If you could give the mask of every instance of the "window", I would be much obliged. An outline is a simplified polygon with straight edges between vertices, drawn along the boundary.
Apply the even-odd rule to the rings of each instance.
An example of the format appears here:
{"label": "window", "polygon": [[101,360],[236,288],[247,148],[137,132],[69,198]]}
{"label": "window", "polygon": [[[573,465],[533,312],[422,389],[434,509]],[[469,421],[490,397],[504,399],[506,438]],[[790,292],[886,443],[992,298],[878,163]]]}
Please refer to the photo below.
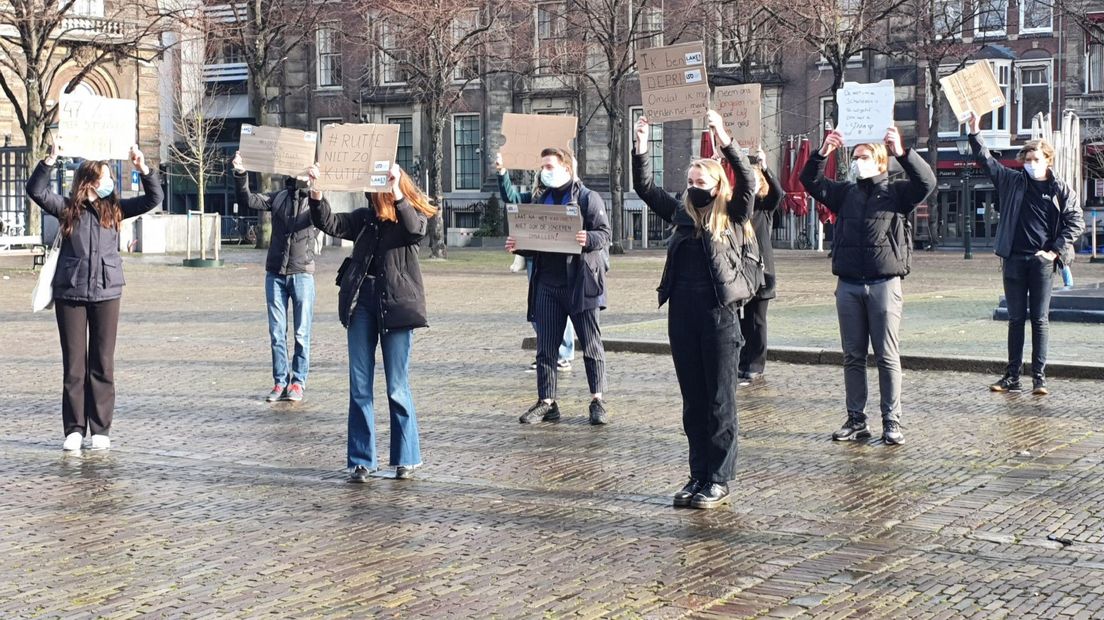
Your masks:
{"label": "window", "polygon": [[762,23],[754,23],[747,14],[743,14],[739,11],[740,7],[735,4],[726,4],[721,7],[721,46],[719,56],[719,66],[734,66],[743,65],[745,61],[751,65],[762,64],[768,64],[761,36],[761,31],[766,25]]}
{"label": "window", "polygon": [[408,78],[406,69],[403,65],[407,58],[407,51],[399,46],[398,30],[385,22],[380,25],[380,38],[382,46],[379,57],[381,84],[401,84],[406,82]]}
{"label": "window", "polygon": [[1019,84],[1018,103],[1019,121],[1018,132],[1022,134],[1029,134],[1031,130],[1032,120],[1036,114],[1041,113],[1048,116],[1051,112],[1050,62],[1046,64],[1029,65],[1025,64],[1019,66]]}
{"label": "window", "polygon": [[635,17],[636,21],[635,36],[632,42],[634,50],[661,47],[663,43],[663,9],[661,0],[634,0],[629,4],[630,18],[630,23]]}
{"label": "window", "polygon": [[[651,124],[648,145],[648,154],[652,167],[654,184],[658,187],[663,187],[664,172],[663,157],[663,131],[662,124]],[[644,113],[642,107],[631,108],[629,129],[630,133],[630,148],[634,153],[635,145],[634,128],[637,121]]]}
{"label": "window", "polygon": [[1020,33],[1035,33],[1052,32],[1052,0],[1020,0]]}
{"label": "window", "polygon": [[337,30],[333,21],[320,26],[316,32],[316,50],[317,84],[318,88],[325,88],[340,87],[342,82],[341,69],[341,55],[337,40]]}
{"label": "window", "polygon": [[[980,120],[980,128],[982,132],[991,135],[1001,133],[1007,135],[1009,131],[1009,107],[1007,104],[993,112],[983,115]],[[959,123],[950,107],[945,95],[941,92],[941,111],[939,137],[951,137],[962,135],[965,131],[965,125]],[[994,61],[990,60],[998,85],[1004,93],[1006,102],[1010,100],[1011,65],[1009,61]],[[953,66],[944,66],[939,69],[942,77],[954,72],[959,67]]]}
{"label": "window", "polygon": [[460,41],[479,26],[479,9],[468,9],[460,12],[452,22],[452,33],[454,45],[458,50],[463,47],[464,51],[455,68],[453,77],[454,81],[468,81],[476,79],[480,72],[480,47],[469,42],[460,45]]}
{"label": "window", "polygon": [[838,0],[839,22],[838,30],[841,32],[851,31],[856,24],[856,20],[860,17],[860,12],[863,4],[863,0]]}
{"label": "window", "polygon": [[1104,44],[1098,43],[1087,45],[1086,52],[1086,60],[1085,93],[1095,93],[1104,92]]}
{"label": "window", "polygon": [[936,40],[961,36],[961,32],[963,24],[963,9],[962,0],[934,0],[931,5],[932,11],[932,27]]}
{"label": "window", "polygon": [[224,40],[218,43],[215,43],[210,64],[236,64],[246,62],[241,48],[236,42]]}
{"label": "window", "polygon": [[[75,0],[72,5],[69,14],[76,16],[93,17],[104,17],[104,5],[103,0]],[[63,7],[65,3],[61,3]]]}
{"label": "window", "polygon": [[413,170],[413,136],[412,117],[391,117],[386,121],[390,124],[394,124],[399,126],[398,145],[396,155],[396,162],[401,166],[403,170],[409,172]]}
{"label": "window", "polygon": [[335,124],[339,124],[343,123],[343,119],[339,118],[318,118],[316,121],[318,145],[321,145],[323,128],[328,125]]}
{"label": "window", "polygon": [[1008,0],[978,0],[978,8],[975,20],[975,34],[982,37],[987,36],[1002,36],[1006,34]]}
{"label": "window", "polygon": [[823,137],[823,132],[833,129],[836,125],[836,103],[833,98],[830,97],[821,99],[821,134]]}
{"label": "window", "polygon": [[566,21],[564,15],[565,6],[562,2],[538,4],[536,8],[537,65],[537,73],[541,75],[553,75],[562,73],[565,65],[566,45]]}
{"label": "window", "polygon": [[483,176],[480,158],[480,146],[481,140],[480,117],[476,115],[455,115],[453,119],[453,162],[454,190],[479,190]]}

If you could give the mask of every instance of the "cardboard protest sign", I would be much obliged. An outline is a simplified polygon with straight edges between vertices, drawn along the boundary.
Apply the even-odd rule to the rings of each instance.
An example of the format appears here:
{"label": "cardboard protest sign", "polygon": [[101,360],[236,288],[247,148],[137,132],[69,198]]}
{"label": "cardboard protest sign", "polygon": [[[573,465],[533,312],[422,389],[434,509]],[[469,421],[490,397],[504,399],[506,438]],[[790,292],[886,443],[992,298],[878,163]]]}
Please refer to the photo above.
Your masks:
{"label": "cardboard protest sign", "polygon": [[969,111],[974,111],[979,117],[1003,106],[1006,102],[1003,92],[997,83],[996,78],[988,61],[982,60],[963,70],[940,79],[940,84],[955,116],[961,122],[965,122],[969,116]]}
{"label": "cardboard protest sign", "polygon": [[578,205],[516,204],[508,204],[506,208],[510,236],[516,240],[516,249],[568,254],[581,254],[582,248],[576,240],[576,233],[584,228],[582,218]]}
{"label": "cardboard protest sign", "polygon": [[836,129],[843,134],[845,145],[850,146],[866,143],[883,143],[887,129],[894,126],[893,114],[895,101],[894,84],[890,78],[877,83],[869,84],[845,82],[844,87],[837,92],[838,123]]}
{"label": "cardboard protest sign", "polygon": [[134,100],[108,98],[100,96],[61,94],[59,104],[59,114],[58,139],[66,156],[95,160],[129,160],[129,148],[136,143],[137,108]]}
{"label": "cardboard protest sign", "polygon": [[307,169],[314,164],[317,138],[316,132],[306,132],[294,129],[243,124],[241,130],[239,150],[246,170],[264,173],[298,176],[304,175]]}
{"label": "cardboard protest sign", "polygon": [[540,153],[544,148],[555,147],[572,152],[571,144],[577,133],[577,116],[564,116],[503,113],[502,135],[506,141],[498,151],[502,156],[504,167],[512,169],[538,169],[541,165]]}
{"label": "cardboard protest sign", "polygon": [[388,175],[396,155],[399,137],[399,126],[394,124],[340,124],[323,126],[321,133],[321,144],[318,157],[320,174],[318,185],[319,189],[333,191],[358,191],[379,192],[388,191]]}
{"label": "cardboard protest sign", "polygon": [[708,110],[710,93],[704,60],[705,56],[702,41],[640,50],[636,53],[636,59],[641,89],[641,97],[645,113],[650,123],[661,123],[671,121],[703,118]]}
{"label": "cardboard protest sign", "polygon": [[733,139],[742,147],[754,150],[760,146],[762,139],[761,106],[761,84],[744,84],[717,88],[714,93],[714,105],[716,110],[723,117],[725,126]]}

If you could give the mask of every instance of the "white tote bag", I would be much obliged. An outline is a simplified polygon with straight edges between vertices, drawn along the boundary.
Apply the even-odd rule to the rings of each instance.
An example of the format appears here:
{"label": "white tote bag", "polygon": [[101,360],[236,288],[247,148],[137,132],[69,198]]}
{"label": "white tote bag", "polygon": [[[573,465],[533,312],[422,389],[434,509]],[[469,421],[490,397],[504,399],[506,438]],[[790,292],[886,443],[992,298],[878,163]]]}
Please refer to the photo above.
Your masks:
{"label": "white tote bag", "polygon": [[34,289],[32,293],[32,313],[52,308],[54,303],[52,283],[57,267],[61,237],[60,229],[54,242],[47,252]]}

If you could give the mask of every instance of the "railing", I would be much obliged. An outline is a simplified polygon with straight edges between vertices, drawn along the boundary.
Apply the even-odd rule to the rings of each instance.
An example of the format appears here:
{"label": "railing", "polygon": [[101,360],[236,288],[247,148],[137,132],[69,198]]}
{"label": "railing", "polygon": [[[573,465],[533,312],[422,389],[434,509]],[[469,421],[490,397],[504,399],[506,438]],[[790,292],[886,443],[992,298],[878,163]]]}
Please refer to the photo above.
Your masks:
{"label": "railing", "polygon": [[59,36],[66,38],[96,38],[105,36],[110,38],[129,36],[134,30],[133,24],[120,20],[100,17],[86,16],[67,16],[62,19]]}
{"label": "railing", "polygon": [[203,78],[204,82],[221,82],[244,81],[248,80],[249,72],[246,63],[227,63],[223,64],[208,64],[203,66]]}

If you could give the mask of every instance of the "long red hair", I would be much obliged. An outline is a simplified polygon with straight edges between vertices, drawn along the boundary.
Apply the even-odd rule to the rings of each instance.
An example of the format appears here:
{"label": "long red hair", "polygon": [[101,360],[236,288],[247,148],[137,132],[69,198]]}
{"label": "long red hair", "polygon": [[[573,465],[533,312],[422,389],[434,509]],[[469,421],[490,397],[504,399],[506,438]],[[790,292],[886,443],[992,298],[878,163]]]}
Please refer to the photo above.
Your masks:
{"label": "long red hair", "polygon": [[[399,180],[399,188],[404,197],[415,209],[428,217],[433,217],[437,212],[437,208],[430,204],[427,198],[410,179],[409,175],[403,172]],[[378,218],[383,221],[398,222],[394,198],[391,192],[370,193],[369,201],[375,211]]]}
{"label": "long red hair", "polygon": [[69,237],[81,215],[86,200],[91,196],[91,203],[99,215],[101,227],[119,229],[122,213],[117,193],[113,191],[107,198],[99,198],[96,194],[102,172],[110,173],[109,162],[88,160],[81,163],[75,173],[70,196],[61,218],[61,231],[64,237]]}

